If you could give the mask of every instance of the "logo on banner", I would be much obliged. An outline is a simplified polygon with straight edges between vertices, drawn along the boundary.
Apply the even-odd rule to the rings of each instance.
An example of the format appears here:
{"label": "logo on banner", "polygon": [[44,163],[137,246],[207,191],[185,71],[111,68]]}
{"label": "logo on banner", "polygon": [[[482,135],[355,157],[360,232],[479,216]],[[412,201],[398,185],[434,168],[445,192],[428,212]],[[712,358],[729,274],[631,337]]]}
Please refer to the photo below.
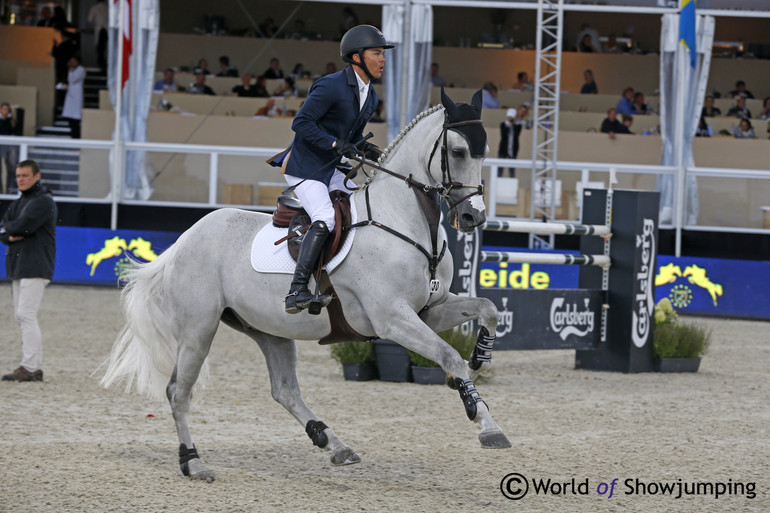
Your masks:
{"label": "logo on banner", "polygon": [[[453,283],[454,292],[459,296],[470,297],[476,297],[475,277],[477,276],[478,258],[478,252],[477,247],[479,243],[479,238],[476,231],[469,233],[464,233],[457,231],[456,246],[451,249],[455,262],[455,279]],[[460,330],[462,334],[468,336],[475,332],[474,322],[466,322],[461,325]]]}
{"label": "logo on banner", "polygon": [[571,335],[579,337],[583,337],[590,333],[594,330],[594,325],[595,313],[590,307],[590,301],[588,297],[584,299],[583,310],[579,309],[579,304],[576,302],[565,304],[565,298],[555,298],[552,302],[550,310],[550,321],[551,329],[559,335],[563,341]]}
{"label": "logo on banner", "polygon": [[508,298],[503,296],[502,301],[503,309],[498,311],[498,323],[496,327],[496,337],[500,338],[511,332],[513,329],[513,312],[508,310],[507,307]]}
{"label": "logo on banner", "polygon": [[[675,282],[681,277],[687,278],[689,283],[705,290],[710,296],[715,307],[718,303],[718,298],[722,296],[724,291],[722,284],[714,283],[709,277],[706,269],[693,264],[686,267],[683,273],[679,266],[669,262],[666,266],[661,266],[658,273],[655,278],[655,285],[660,286]],[[678,308],[685,308],[692,302],[693,298],[692,290],[689,286],[682,284],[678,284],[672,287],[669,298],[674,306]]]}
{"label": "logo on banner", "polygon": [[633,300],[632,327],[632,340],[635,346],[640,348],[645,345],[649,337],[654,306],[653,285],[655,283],[653,263],[655,252],[654,230],[655,224],[653,220],[644,218],[642,233],[636,236],[636,246],[641,266],[635,278],[635,292]]}
{"label": "logo on banner", "polygon": [[[132,252],[134,256],[139,258],[148,262],[154,260],[158,256],[152,249],[152,243],[141,238],[133,239],[128,243],[121,237],[116,236],[112,238],[105,240],[103,248],[96,252],[90,253],[86,256],[86,265],[91,267],[90,275],[93,276],[98,266],[104,261],[113,258],[122,256],[126,252]],[[117,265],[115,271],[119,275],[120,267],[125,264],[127,259],[124,257]]]}

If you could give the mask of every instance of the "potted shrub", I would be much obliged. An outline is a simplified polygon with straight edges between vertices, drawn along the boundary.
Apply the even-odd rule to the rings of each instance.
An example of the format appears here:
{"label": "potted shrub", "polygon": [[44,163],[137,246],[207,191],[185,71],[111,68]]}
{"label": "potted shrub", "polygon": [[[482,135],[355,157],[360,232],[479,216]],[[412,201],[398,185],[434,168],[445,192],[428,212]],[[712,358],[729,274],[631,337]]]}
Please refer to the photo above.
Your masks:
{"label": "potted shrub", "polygon": [[331,355],[343,365],[343,373],[345,380],[360,381],[365,381],[375,379],[378,377],[374,347],[370,342],[344,342],[331,345]]}
{"label": "potted shrub", "polygon": [[662,372],[697,372],[702,357],[706,352],[710,343],[711,331],[700,326],[680,322],[678,315],[668,299],[664,297],[654,308],[655,327],[653,341],[653,351],[654,355],[653,366],[655,371]]}
{"label": "potted shrub", "polygon": [[[437,363],[416,353],[409,351],[409,353],[414,383],[427,384],[442,384],[446,382],[446,373],[439,367]],[[475,345],[475,338],[471,336],[463,334],[460,329],[450,329],[437,334],[460,354],[463,359],[468,359]]]}
{"label": "potted shrub", "polygon": [[391,340],[381,339],[374,340],[374,348],[376,356],[377,367],[379,374],[379,379],[383,381],[406,382],[411,380],[411,371],[409,355],[408,351],[401,345]]}

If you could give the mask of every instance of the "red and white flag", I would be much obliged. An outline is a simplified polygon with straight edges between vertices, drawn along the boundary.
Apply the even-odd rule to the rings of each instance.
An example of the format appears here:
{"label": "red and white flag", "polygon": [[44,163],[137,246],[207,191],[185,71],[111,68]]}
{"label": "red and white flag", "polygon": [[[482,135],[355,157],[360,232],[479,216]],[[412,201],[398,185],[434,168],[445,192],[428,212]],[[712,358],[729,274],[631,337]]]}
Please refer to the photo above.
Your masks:
{"label": "red and white flag", "polygon": [[[123,47],[122,52],[122,76],[121,89],[124,87],[129,78],[129,72],[130,68],[129,64],[133,49],[132,46],[132,38],[133,30],[132,17],[131,0],[124,0],[123,25],[122,43]],[[120,0],[114,0],[116,10],[120,8]]]}

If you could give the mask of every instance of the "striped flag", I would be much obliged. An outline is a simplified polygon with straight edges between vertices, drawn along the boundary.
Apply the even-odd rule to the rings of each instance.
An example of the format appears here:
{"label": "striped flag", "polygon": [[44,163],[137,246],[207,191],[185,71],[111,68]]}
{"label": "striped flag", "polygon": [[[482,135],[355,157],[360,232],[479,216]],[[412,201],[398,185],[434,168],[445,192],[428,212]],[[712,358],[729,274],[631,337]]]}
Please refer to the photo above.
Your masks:
{"label": "striped flag", "polygon": [[[132,21],[132,17],[131,0],[124,0],[123,23],[123,33],[122,42],[123,46],[122,63],[122,76],[121,89],[125,87],[125,83],[129,80],[130,64],[130,58],[133,50],[132,41],[133,28]],[[120,0],[114,0],[114,2],[116,9],[120,9]]]}
{"label": "striped flag", "polygon": [[680,42],[690,50],[690,62],[693,69],[695,69],[697,60],[696,37],[696,0],[681,0],[680,19],[679,33],[680,37]]}

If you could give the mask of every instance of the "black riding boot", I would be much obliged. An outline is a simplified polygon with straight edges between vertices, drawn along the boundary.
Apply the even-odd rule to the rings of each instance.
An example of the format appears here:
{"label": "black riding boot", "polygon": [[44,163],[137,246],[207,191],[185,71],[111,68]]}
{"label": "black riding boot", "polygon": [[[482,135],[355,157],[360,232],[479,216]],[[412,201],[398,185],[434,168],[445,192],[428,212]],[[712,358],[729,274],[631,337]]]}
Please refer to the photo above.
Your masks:
{"label": "black riding boot", "polygon": [[326,223],[316,220],[305,234],[301,244],[294,275],[289,292],[285,299],[285,312],[292,314],[298,313],[309,306],[318,304],[318,311],[312,307],[310,313],[316,314],[320,313],[320,308],[328,305],[332,299],[332,295],[320,295],[314,300],[314,295],[308,288],[309,279],[316,266],[323,247],[329,235]]}

